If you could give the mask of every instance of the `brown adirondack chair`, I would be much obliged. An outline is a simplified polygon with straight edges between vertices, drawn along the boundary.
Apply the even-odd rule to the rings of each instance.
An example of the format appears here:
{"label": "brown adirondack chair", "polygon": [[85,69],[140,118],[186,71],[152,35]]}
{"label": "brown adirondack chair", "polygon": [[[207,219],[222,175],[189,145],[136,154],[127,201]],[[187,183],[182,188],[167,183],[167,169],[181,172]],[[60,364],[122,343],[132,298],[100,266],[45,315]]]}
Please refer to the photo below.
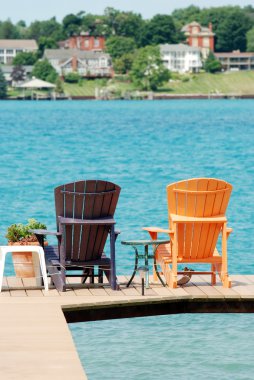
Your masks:
{"label": "brown adirondack chair", "polygon": [[[43,247],[44,235],[55,235],[58,240],[58,246],[52,246],[44,247],[46,260],[47,269],[52,281],[59,291],[66,291],[66,277],[80,277],[80,270],[84,271],[82,275],[85,281],[90,276],[90,282],[94,282],[95,270],[98,270],[99,283],[103,281],[103,272],[104,272],[114,290],[118,287],[116,280],[115,249],[115,241],[119,232],[115,231],[115,224],[114,215],[121,188],[113,183],[99,180],[89,180],[70,183],[55,188],[55,201],[57,232],[52,232],[44,230],[33,230]],[[106,257],[104,253],[104,248],[109,234],[110,236],[110,258]]]}
{"label": "brown adirondack chair", "polygon": [[[144,229],[148,231],[152,239],[157,239],[157,234],[162,232],[169,234],[171,240],[169,244],[159,247],[156,253],[156,260],[160,265],[168,285],[173,288],[177,288],[177,275],[184,272],[177,272],[178,264],[211,264],[211,271],[207,272],[189,272],[192,274],[198,274],[207,273],[211,274],[211,281],[213,285],[216,284],[216,271],[219,275],[224,287],[231,287],[231,281],[228,275],[227,256],[227,239],[232,230],[231,228],[227,228],[227,219],[225,215],[232,190],[232,185],[224,181],[210,178],[196,178],[167,185],[168,214],[169,218],[169,230],[153,227],[145,227]],[[216,246],[220,233],[222,236],[222,255],[220,255]]]}

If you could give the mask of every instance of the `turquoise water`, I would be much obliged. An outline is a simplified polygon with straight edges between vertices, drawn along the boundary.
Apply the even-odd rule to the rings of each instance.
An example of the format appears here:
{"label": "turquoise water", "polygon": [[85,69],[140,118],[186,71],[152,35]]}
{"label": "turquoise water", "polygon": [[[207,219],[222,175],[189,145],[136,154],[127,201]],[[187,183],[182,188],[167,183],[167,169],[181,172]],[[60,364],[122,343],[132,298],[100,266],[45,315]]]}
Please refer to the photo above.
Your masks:
{"label": "turquoise water", "polygon": [[[0,102],[1,155],[0,208],[1,212],[0,243],[5,244],[4,234],[8,225],[15,222],[24,222],[27,218],[34,217],[46,223],[49,229],[55,228],[53,188],[60,184],[83,178],[94,178],[110,180],[122,186],[122,191],[116,217],[122,233],[117,245],[117,263],[118,273],[130,273],[133,265],[133,257],[126,247],[121,246],[120,239],[146,237],[145,233],[140,230],[143,225],[167,226],[167,217],[165,188],[168,183],[187,178],[203,176],[222,178],[232,183],[234,188],[228,211],[229,224],[235,230],[229,242],[229,273],[254,273],[253,245],[254,209],[253,204],[254,152],[254,104],[252,100],[227,100],[185,101],[91,102]],[[152,379],[158,376],[170,378],[172,373],[180,379],[192,379],[196,373],[213,379],[218,372],[223,379],[251,379],[254,366],[248,359],[254,348],[251,325],[253,320],[251,315],[179,315],[151,318],[100,322],[72,325],[71,331],[90,379]],[[12,267],[9,260],[5,274],[12,274]],[[176,345],[174,350],[170,348],[174,341]]]}

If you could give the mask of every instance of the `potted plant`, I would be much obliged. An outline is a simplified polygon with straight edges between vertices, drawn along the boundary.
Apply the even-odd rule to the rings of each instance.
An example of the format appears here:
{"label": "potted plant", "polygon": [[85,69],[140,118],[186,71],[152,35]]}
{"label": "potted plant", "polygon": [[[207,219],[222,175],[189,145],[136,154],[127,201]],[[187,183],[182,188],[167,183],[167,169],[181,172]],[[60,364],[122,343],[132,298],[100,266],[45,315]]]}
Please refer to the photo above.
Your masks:
{"label": "potted plant", "polygon": [[[8,227],[6,237],[8,240],[8,245],[39,245],[36,236],[28,230],[35,229],[46,229],[46,225],[37,221],[36,219],[28,219],[28,223],[26,225],[21,223],[17,224],[13,224]],[[13,253],[13,251],[12,255],[13,263],[15,271],[17,277],[21,277],[25,278],[30,277],[36,277],[36,267],[32,252]]]}

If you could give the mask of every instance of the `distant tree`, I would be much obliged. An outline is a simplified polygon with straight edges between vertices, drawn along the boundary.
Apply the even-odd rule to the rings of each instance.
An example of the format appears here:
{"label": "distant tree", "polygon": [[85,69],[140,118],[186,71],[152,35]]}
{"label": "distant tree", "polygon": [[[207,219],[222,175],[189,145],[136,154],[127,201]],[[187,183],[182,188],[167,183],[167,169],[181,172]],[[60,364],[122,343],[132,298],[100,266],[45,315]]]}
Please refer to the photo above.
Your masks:
{"label": "distant tree", "polygon": [[55,82],[58,76],[56,71],[53,67],[49,62],[47,59],[43,60],[37,61],[33,68],[32,75],[40,79],[53,83]]}
{"label": "distant tree", "polygon": [[116,35],[117,33],[117,23],[116,18],[120,11],[115,9],[112,7],[107,7],[104,12],[105,21],[107,25],[107,34],[110,35]]}
{"label": "distant tree", "polygon": [[4,75],[0,67],[0,99],[3,99],[7,97],[7,83],[5,79]]}
{"label": "distant tree", "polygon": [[141,16],[142,15],[131,12],[120,12],[122,13],[118,13],[115,19],[115,23],[116,35],[121,36],[133,38],[137,41],[139,40],[141,31],[144,25],[144,21],[143,21]]}
{"label": "distant tree", "polygon": [[43,56],[45,48],[46,49],[51,49],[58,48],[57,42],[52,38],[50,37],[41,36],[39,39],[38,44],[39,49],[38,53],[40,58]]}
{"label": "distant tree", "polygon": [[176,29],[173,18],[171,16],[158,14],[151,19],[143,28],[141,35],[141,42],[142,46],[153,45],[168,43],[177,43],[176,35]]}
{"label": "distant tree", "polygon": [[64,32],[68,35],[72,35],[80,32],[80,28],[82,24],[82,19],[81,15],[67,14],[69,15],[65,16],[62,22],[63,24],[63,28]]}
{"label": "distant tree", "polygon": [[55,41],[61,40],[61,39],[65,38],[65,34],[63,32],[62,25],[56,21],[55,17],[45,21],[34,21],[30,26],[28,29],[28,38],[37,39],[35,40],[39,41],[40,37],[47,37],[52,39]]}
{"label": "distant tree", "polygon": [[185,8],[179,9],[174,10],[171,14],[175,22],[178,22],[181,27],[191,22],[199,20],[199,16],[201,11],[199,7],[193,5],[189,5],[191,6]]}
{"label": "distant tree", "polygon": [[124,54],[129,53],[134,51],[136,47],[137,47],[134,39],[129,37],[117,36],[110,36],[106,41],[106,51],[110,54],[112,58],[116,58],[120,57]]}
{"label": "distant tree", "polygon": [[12,71],[11,76],[12,81],[16,82],[20,82],[24,81],[25,77],[25,70],[23,66],[21,65],[18,65],[14,66]]}
{"label": "distant tree", "polygon": [[9,19],[3,22],[0,22],[0,39],[16,39],[20,38],[20,36],[17,28]]}
{"label": "distant tree", "polygon": [[170,73],[165,67],[161,59],[160,51],[158,47],[151,46],[147,46],[138,50],[135,56],[130,75],[136,85],[140,87],[145,90],[156,90],[162,83],[170,79]]}
{"label": "distant tree", "polygon": [[250,52],[254,52],[254,27],[253,27],[247,32],[246,36],[247,42],[247,51]]}
{"label": "distant tree", "polygon": [[28,52],[19,52],[13,59],[13,65],[34,65],[38,58],[36,53]]}
{"label": "distant tree", "polygon": [[119,74],[125,74],[129,72],[131,70],[134,59],[134,53],[127,53],[118,58],[117,57],[114,61],[113,68],[114,66],[114,71]]}
{"label": "distant tree", "polygon": [[249,29],[251,25],[248,17],[243,14],[241,10],[235,10],[227,15],[227,17],[221,22],[216,31],[217,35],[217,42],[216,46],[218,51],[223,51],[225,52],[239,49],[242,51],[246,51],[246,47],[247,43],[246,38],[246,33]]}
{"label": "distant tree", "polygon": [[219,60],[218,61],[212,52],[210,52],[204,64],[204,68],[206,72],[213,73],[220,72],[222,68],[222,66]]}

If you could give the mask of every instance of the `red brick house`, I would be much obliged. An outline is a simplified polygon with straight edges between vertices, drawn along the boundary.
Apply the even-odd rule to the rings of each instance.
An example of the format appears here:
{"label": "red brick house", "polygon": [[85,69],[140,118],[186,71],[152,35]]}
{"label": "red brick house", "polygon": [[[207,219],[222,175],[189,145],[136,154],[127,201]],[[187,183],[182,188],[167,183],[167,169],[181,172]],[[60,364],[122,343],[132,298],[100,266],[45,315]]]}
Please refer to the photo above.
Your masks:
{"label": "red brick house", "polygon": [[214,37],[215,35],[212,30],[212,23],[209,23],[209,27],[205,27],[201,26],[198,22],[193,22],[184,26],[181,31],[185,34],[187,42],[189,46],[197,48],[198,47],[200,48],[203,56],[205,59],[208,55],[210,51],[214,52]]}
{"label": "red brick house", "polygon": [[87,33],[82,33],[79,35],[75,35],[64,41],[60,41],[59,43],[59,47],[61,48],[68,49],[77,49],[83,51],[104,51],[105,47],[105,37],[103,36],[91,36]]}

